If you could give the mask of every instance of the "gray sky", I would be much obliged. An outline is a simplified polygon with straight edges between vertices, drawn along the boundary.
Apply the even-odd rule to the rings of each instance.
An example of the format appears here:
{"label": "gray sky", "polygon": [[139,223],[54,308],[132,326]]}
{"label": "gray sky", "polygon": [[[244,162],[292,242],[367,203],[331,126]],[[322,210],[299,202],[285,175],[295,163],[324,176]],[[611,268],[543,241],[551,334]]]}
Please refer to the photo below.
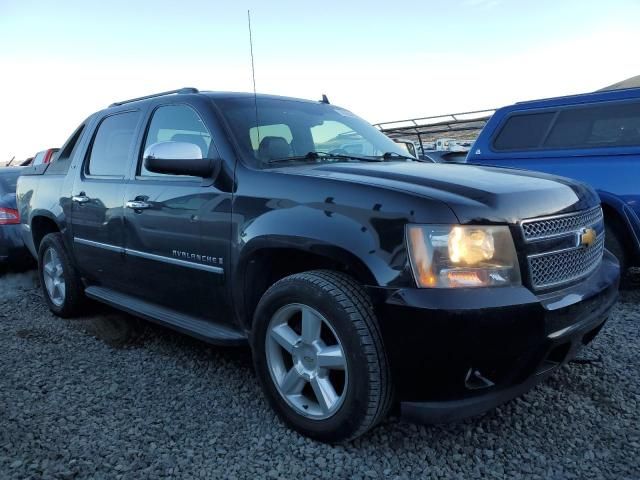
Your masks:
{"label": "gray sky", "polygon": [[640,1],[612,0],[606,2],[543,0],[533,2],[492,0],[413,1],[395,2],[328,0],[321,2],[290,1],[250,2],[136,0],[84,1],[0,0],[0,63],[2,70],[3,113],[0,117],[0,164],[14,156],[25,158],[44,148],[61,145],[83,118],[117,100],[184,86],[210,90],[252,91],[246,11],[251,8],[257,85],[259,92],[318,99],[326,92],[332,102],[351,110],[373,123],[500,106],[522,100],[590,91],[640,73],[640,58],[636,51],[640,41]]}

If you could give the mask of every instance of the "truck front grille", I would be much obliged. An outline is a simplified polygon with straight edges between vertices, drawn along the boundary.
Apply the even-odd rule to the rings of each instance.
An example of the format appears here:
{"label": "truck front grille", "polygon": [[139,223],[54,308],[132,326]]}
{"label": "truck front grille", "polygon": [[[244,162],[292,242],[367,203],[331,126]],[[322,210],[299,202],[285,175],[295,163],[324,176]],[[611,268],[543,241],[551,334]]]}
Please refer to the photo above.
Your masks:
{"label": "truck front grille", "polygon": [[522,230],[525,240],[530,241],[552,237],[574,232],[582,228],[595,225],[603,221],[603,215],[601,207],[599,206],[588,210],[577,213],[544,218],[538,219],[526,220],[521,223]]}
{"label": "truck front grille", "polygon": [[601,235],[594,244],[589,247],[578,247],[566,250],[528,256],[529,266],[533,287],[537,289],[544,288],[571,282],[586,276],[595,270],[602,260],[604,248],[604,235]]}
{"label": "truck front grille", "polygon": [[[601,263],[604,250],[604,224],[602,211],[599,206],[594,208],[570,214],[526,220],[521,223],[521,231],[530,253],[527,257],[531,285],[535,290],[559,286],[576,281],[592,273]],[[589,230],[593,230],[590,234],[595,234],[595,241],[589,245],[582,245],[583,236]]]}

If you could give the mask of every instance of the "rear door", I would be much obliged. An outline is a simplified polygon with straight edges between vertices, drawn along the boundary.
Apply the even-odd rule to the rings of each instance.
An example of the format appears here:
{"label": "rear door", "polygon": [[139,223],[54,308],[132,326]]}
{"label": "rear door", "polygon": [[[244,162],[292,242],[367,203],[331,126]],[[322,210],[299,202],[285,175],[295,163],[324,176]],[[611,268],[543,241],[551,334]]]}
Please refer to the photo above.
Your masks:
{"label": "rear door", "polygon": [[71,201],[71,223],[73,238],[74,255],[82,274],[97,284],[117,289],[126,289],[127,280],[123,275],[124,267],[124,224],[123,209],[125,178],[133,158],[133,152],[139,125],[142,118],[140,111],[132,110],[107,115],[100,122],[94,133],[82,163],[81,170],[74,183]]}
{"label": "rear door", "polygon": [[187,142],[197,145],[205,158],[215,151],[212,136],[203,120],[204,105],[199,104],[169,103],[159,105],[150,112],[143,143],[137,155],[137,163],[130,183],[126,186],[125,203],[129,205],[124,211],[126,232],[127,272],[136,296],[161,306],[202,318],[216,318],[215,310],[205,308],[207,303],[224,294],[224,258],[228,257],[228,223],[230,214],[225,214],[225,229],[219,231],[219,241],[201,243],[201,219],[204,211],[231,195],[217,189],[211,180],[197,177],[165,175],[148,171],[143,164],[143,152],[152,144],[166,141]]}

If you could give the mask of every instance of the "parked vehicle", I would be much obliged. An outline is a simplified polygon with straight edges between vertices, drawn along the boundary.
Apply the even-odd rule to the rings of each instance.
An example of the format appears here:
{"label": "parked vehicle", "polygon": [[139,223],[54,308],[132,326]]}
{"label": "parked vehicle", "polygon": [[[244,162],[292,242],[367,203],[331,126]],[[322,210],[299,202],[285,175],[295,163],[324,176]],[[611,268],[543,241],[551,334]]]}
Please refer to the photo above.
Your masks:
{"label": "parked vehicle", "polygon": [[606,247],[618,257],[623,269],[633,265],[640,266],[640,88],[630,88],[518,103],[497,110],[480,134],[467,158],[469,163],[537,170],[572,178],[588,183],[596,189],[602,201],[607,233]]}
{"label": "parked vehicle", "polygon": [[0,169],[0,263],[20,263],[30,258],[29,254],[24,245],[21,232],[19,212],[16,203],[16,185],[18,177],[23,170],[21,167],[4,167]]}
{"label": "parked vehicle", "polygon": [[427,157],[422,159],[424,159],[439,163],[465,163],[467,158],[467,152],[452,151],[442,150],[425,150],[423,157]]}
{"label": "parked vehicle", "polygon": [[51,148],[38,152],[33,158],[33,159],[29,164],[34,165],[45,164],[51,162],[55,158],[55,154],[60,150],[57,148]]}
{"label": "parked vehicle", "polygon": [[[446,421],[478,414],[525,392],[575,355],[601,329],[617,296],[619,269],[614,257],[603,249],[604,227],[597,193],[586,185],[543,174],[474,166],[412,162],[394,142],[351,112],[326,103],[263,95],[203,92],[183,89],[115,104],[88,117],[66,142],[54,163],[35,166],[19,179],[18,195],[25,242],[38,260],[45,301],[55,314],[66,317],[78,312],[83,295],[213,343],[251,345],[257,376],[272,407],[288,425],[313,438],[333,442],[355,438],[376,425],[398,399],[403,416],[420,422]],[[361,143],[360,154],[315,149],[347,131]]]}
{"label": "parked vehicle", "polygon": [[467,152],[471,146],[473,142],[466,140],[460,140],[452,138],[440,138],[435,141],[435,150],[445,151],[460,152]]}
{"label": "parked vehicle", "polygon": [[415,143],[410,140],[400,139],[393,139],[394,142],[404,150],[404,154],[410,155],[414,158],[418,158],[418,154]]}

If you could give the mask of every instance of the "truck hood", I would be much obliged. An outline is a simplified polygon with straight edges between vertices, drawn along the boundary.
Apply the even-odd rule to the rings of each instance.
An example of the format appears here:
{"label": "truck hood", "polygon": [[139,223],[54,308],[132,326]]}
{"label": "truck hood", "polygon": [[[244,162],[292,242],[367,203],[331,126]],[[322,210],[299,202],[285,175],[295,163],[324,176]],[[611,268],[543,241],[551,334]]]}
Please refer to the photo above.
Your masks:
{"label": "truck hood", "polygon": [[285,167],[279,170],[284,173],[328,178],[340,181],[351,182],[402,191],[446,203],[453,211],[461,223],[514,223],[524,219],[570,212],[596,206],[600,201],[595,191],[586,185],[566,178],[524,170],[457,164],[435,164],[416,162],[383,162],[377,163],[342,163]]}

